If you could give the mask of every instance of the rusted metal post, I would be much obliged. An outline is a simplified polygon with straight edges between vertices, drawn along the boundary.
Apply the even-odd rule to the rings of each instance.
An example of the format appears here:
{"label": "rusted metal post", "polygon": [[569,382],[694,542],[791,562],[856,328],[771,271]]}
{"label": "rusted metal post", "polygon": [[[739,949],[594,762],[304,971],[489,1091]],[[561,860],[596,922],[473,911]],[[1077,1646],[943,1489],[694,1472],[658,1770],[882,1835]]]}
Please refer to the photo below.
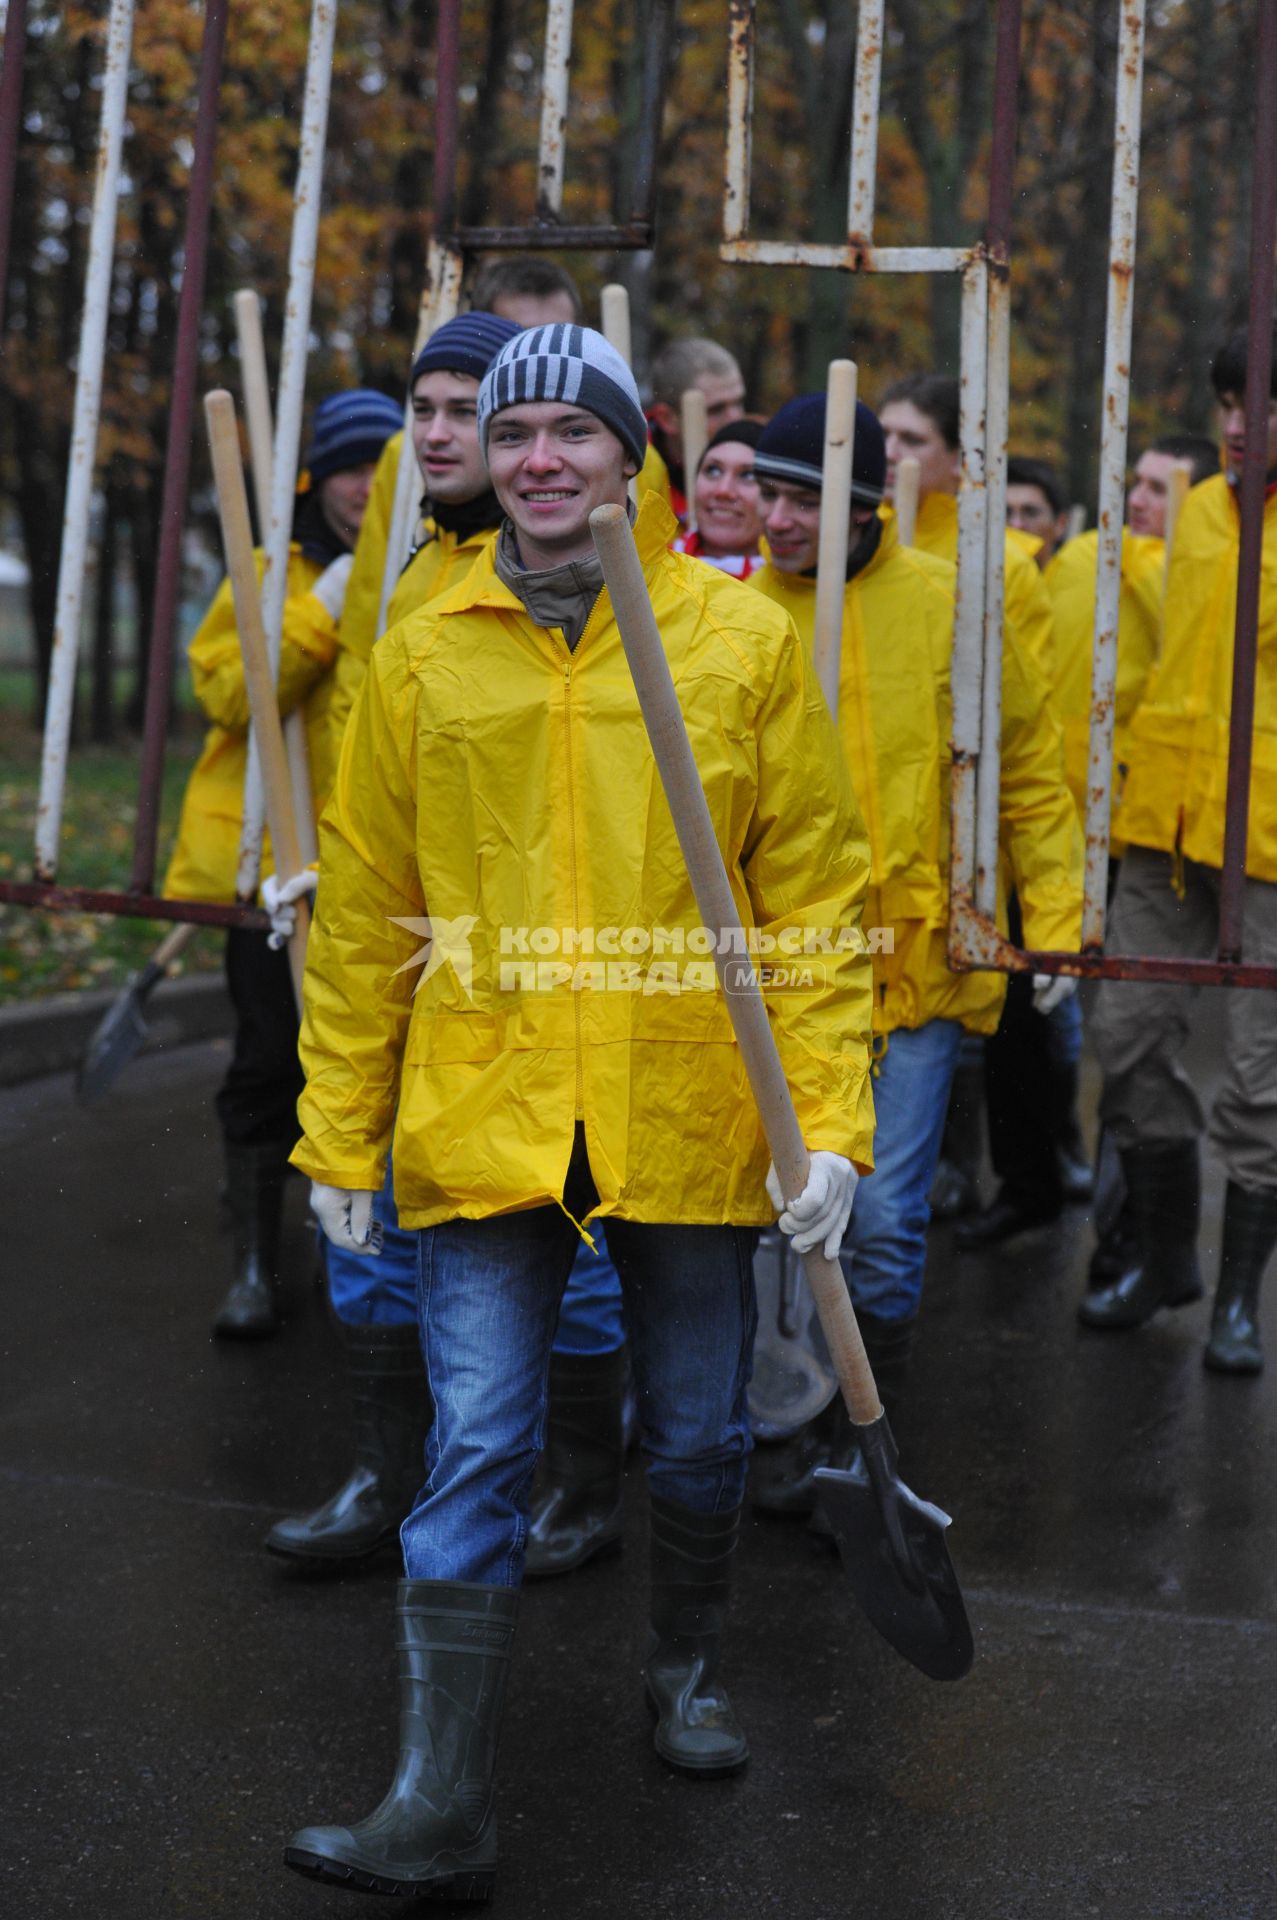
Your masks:
{"label": "rusted metal post", "polygon": [[[290,246],[288,292],[277,386],[275,439],[272,457],[270,520],[264,533],[265,565],[261,587],[261,608],[272,670],[278,676],[292,522],[297,482],[326,135],[337,17],[336,0],[313,0],[311,17]],[[254,733],[250,727],[239,860],[236,883],[237,898],[252,899],[258,883],[265,811],[261,766]],[[302,716],[297,712],[286,727],[296,817],[306,859],[314,858],[314,823]]]}
{"label": "rusted metal post", "polygon": [[981,740],[977,786],[975,905],[990,920],[996,912],[1000,797],[1001,673],[1005,539],[1010,327],[1010,238],[1020,57],[1021,0],[998,0],[993,120],[986,247],[989,269],[988,308],[988,359],[985,462],[986,504],[986,560]]}
{"label": "rusted metal post", "polygon": [[1146,0],[1128,0],[1122,5],[1117,77],[1098,511],[1098,541],[1086,817],[1086,853],[1081,945],[1084,950],[1101,947],[1105,929],[1127,444]]}
{"label": "rusted metal post", "polygon": [[1277,0],[1261,0],[1251,234],[1244,459],[1239,492],[1240,531],[1224,848],[1221,876],[1219,960],[1238,963],[1242,956],[1248,820],[1253,739],[1256,663],[1271,380],[1274,282],[1274,239],[1277,228]]}
{"label": "rusted metal post", "polygon": [[725,246],[745,242],[750,222],[750,182],[753,114],[755,17],[754,0],[730,0],[727,88],[727,126],[723,212],[723,238]]}
{"label": "rusted metal post", "polygon": [[857,41],[850,149],[851,153],[847,223],[849,244],[871,245],[874,215],[885,0],[860,0],[857,21]]}
{"label": "rusted metal post", "polygon": [[12,213],[16,185],[17,151],[25,63],[27,0],[9,0],[6,16],[2,73],[0,77],[0,330],[4,323]]}
{"label": "rusted metal post", "polygon": [[449,239],[454,228],[458,149],[459,145],[461,0],[440,0],[436,34],[436,75],[434,141],[432,165],[432,237],[437,240]]}
{"label": "rusted metal post", "polygon": [[984,462],[987,370],[987,262],[980,256],[972,260],[963,275],[960,328],[960,404],[959,425],[961,456],[958,502],[958,556],[954,641],[951,672],[953,708],[953,753],[951,779],[951,958],[956,960],[965,937],[961,921],[970,914],[975,888],[976,773],[979,765],[981,693],[983,675],[983,618],[986,551],[986,506]]}
{"label": "rusted metal post", "polygon": [[631,186],[632,205],[629,217],[632,227],[647,229],[647,244],[651,245],[656,183],[656,174],[664,107],[675,0],[651,0],[644,50],[644,60]]}
{"label": "rusted metal post", "polygon": [[546,29],[538,155],[537,219],[557,221],[561,215],[565,165],[565,146],[568,94],[568,76],[573,20],[573,0],[549,0]]}
{"label": "rusted metal post", "polygon": [[120,164],[124,129],[133,20],[133,0],[112,0],[105,43],[102,105],[83,310],[79,340],[71,441],[60,553],[53,644],[47,695],[35,840],[36,879],[51,882],[56,874],[78,658],[82,603],[112,275]]}
{"label": "rusted metal post", "polygon": [[200,323],[207,256],[218,107],[227,26],[228,0],[208,0],[205,10],[194,146],[184,239],[184,270],[177,317],[177,338],[165,460],[156,577],[150,629],[150,646],[136,832],[130,889],[148,895],[153,887],[165,742],[171,693],[175,631],[180,588],[181,546],[188,498],[190,447],[193,438]]}

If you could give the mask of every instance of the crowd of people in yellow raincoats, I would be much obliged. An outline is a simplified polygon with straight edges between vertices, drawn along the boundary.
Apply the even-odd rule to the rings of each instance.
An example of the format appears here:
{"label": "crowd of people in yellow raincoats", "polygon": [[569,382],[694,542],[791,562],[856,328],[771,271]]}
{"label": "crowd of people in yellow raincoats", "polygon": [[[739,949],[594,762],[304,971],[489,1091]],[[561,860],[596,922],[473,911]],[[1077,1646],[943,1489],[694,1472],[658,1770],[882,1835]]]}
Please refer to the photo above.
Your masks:
{"label": "crowd of people in yellow raincoats", "polygon": [[[366,1821],[301,1829],[285,1856],[299,1872],[366,1890],[486,1898],[496,1866],[492,1771],[521,1580],[564,1573],[619,1542],[626,1445],[641,1447],[651,1511],[651,1636],[645,1678],[661,1759],[692,1777],[736,1772],[749,1756],[719,1665],[737,1528],[746,1493],[758,1233],[839,1258],[889,1415],[905,1395],[931,1215],[958,1216],[957,1247],[996,1245],[1049,1224],[1094,1178],[1076,1107],[1083,1018],[1071,976],[954,971],[947,950],[959,443],[957,382],[934,372],[897,377],[857,413],[835,717],[812,666],[826,402],[817,392],[751,417],[737,362],[717,342],[678,338],[656,360],[650,406],[558,267],[527,259],[486,268],[466,309],[427,340],[408,373],[409,431],[423,489],[411,555],[386,579],[401,438],[399,401],[354,388],[317,406],[289,569],[279,672],[280,714],[303,713],[320,857],[304,875],[262,874],[274,931],[228,937],[237,1044],[219,1102],[234,1232],[234,1272],[214,1330],[238,1338],[274,1333],[280,1319],[279,1202],[287,1162],[307,1175],[352,1389],[353,1468],[339,1489],[271,1532],[276,1553],[337,1566],[399,1540],[400,1761],[389,1793]],[[1223,447],[1173,433],[1140,450],[1121,558],[1110,950],[1203,956],[1212,949],[1222,855],[1247,340],[1224,342],[1212,369]],[[1065,535],[1066,503],[1049,466],[1013,461],[1006,545],[999,801],[999,922],[1024,949],[1075,951],[1079,940],[1096,534]],[[1126,1331],[1203,1293],[1196,1252],[1203,1104],[1182,1064],[1192,989],[1115,981],[1090,1003],[1103,1072],[1099,1172],[1115,1196],[1078,1311],[1085,1327]],[[780,1189],[646,736],[588,523],[598,505],[624,506],[812,1167],[801,1194]],[[1260,1369],[1259,1285],[1277,1236],[1277,1027],[1264,994],[1230,993],[1224,1079],[1208,1123],[1229,1180],[1207,1364],[1226,1374]],[[191,676],[211,729],[187,794],[167,889],[180,898],[235,898],[249,720],[232,605],[223,587],[191,644]],[[1247,960],[1277,950],[1277,740],[1270,721],[1277,596],[1262,607],[1244,930]],[[817,1470],[858,1471],[856,1431],[833,1390],[825,1408],[758,1453],[749,1498],[818,1532]],[[301,894],[315,898],[300,1026],[283,953]],[[696,472],[686,471],[675,395],[702,390],[712,431]],[[920,470],[916,522],[902,529],[892,503],[905,460]],[[1177,461],[1192,475],[1168,550],[1164,510]],[[973,1180],[986,1129],[999,1190],[981,1207]],[[1274,486],[1265,510],[1265,588],[1277,563]],[[1265,458],[1277,472],[1277,401]]]}

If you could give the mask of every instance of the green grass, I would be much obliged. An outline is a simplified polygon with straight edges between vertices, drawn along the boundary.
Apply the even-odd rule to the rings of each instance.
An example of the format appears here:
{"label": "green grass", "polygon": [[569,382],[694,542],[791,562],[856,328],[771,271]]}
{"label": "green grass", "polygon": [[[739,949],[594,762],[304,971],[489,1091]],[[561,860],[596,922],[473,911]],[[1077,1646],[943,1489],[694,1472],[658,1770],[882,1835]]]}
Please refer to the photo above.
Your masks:
{"label": "green grass", "polygon": [[[0,1004],[91,988],[115,987],[148,958],[171,923],[0,905]],[[119,745],[74,747],[70,755],[58,871],[59,883],[124,891],[130,877],[141,742],[124,735]],[[34,819],[39,785],[40,737],[29,723],[30,679],[26,673],[0,671],[0,879],[32,879]],[[156,876],[159,887],[171,849],[185,784],[199,752],[200,734],[193,717],[183,716],[178,737],[170,741],[166,758]],[[208,929],[197,935],[181,963],[181,972],[215,971],[221,966],[221,930]]]}

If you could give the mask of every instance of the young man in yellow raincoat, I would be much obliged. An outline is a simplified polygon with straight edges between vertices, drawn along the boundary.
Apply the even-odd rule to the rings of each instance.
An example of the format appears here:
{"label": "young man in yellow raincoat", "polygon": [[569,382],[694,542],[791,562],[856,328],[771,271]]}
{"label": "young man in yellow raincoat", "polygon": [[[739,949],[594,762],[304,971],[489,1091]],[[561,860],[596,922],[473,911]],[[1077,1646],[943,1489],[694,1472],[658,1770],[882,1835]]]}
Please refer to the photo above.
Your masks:
{"label": "young man in yellow raincoat", "polygon": [[[400,1591],[401,1755],[392,1789],[367,1821],[297,1833],[285,1858],[298,1870],[374,1890],[486,1896],[496,1863],[491,1781],[557,1309],[583,1220],[601,1215],[625,1291],[652,1508],[652,1632],[646,1669],[659,1753],[676,1770],[705,1775],[739,1769],[748,1751],[716,1670],[749,1443],[744,1400],[754,1325],[752,1252],[756,1229],[769,1222],[767,1153],[657,774],[587,525],[594,506],[623,502],[647,441],[633,376],[599,333],[565,325],[524,333],[501,353],[480,391],[480,434],[508,524],[460,587],[392,630],[375,650],[322,831],[320,890],[309,952],[302,1048],[307,1075],[295,1161],[315,1182],[313,1206],[330,1236],[355,1246],[361,1198],[379,1186],[392,1129],[400,1220],[422,1230],[420,1315],[437,1415],[428,1446],[428,1481],[402,1532],[407,1577]],[[776,940],[820,931],[832,947],[808,983],[769,988],[770,1016],[814,1165],[809,1188],[782,1218],[799,1243],[838,1246],[858,1168],[871,1165],[870,973],[858,926],[868,878],[864,831],[833,729],[792,622],[745,586],[668,550],[673,516],[647,499],[635,536],[742,920]]]}
{"label": "young man in yellow raincoat", "polygon": [[[857,406],[837,728],[868,827],[872,881],[866,911],[874,974],[876,1169],[859,1186],[842,1261],[879,1387],[894,1399],[901,1385],[921,1301],[930,1194],[955,1064],[964,1033],[988,1034],[996,1027],[1007,984],[1000,973],[950,971],[946,954],[949,882],[949,806],[955,569],[940,557],[900,546],[893,517],[879,517],[887,460],[877,417],[862,402]],[[1042,675],[1011,632],[1004,651],[1000,835],[1033,945],[1072,947],[1079,934],[1082,846],[1076,816],[1061,777],[1060,742]],[[791,616],[809,649],[813,641],[825,416],[823,393],[788,401],[764,429],[754,456],[770,562],[749,582]],[[850,1442],[839,1398],[825,1416],[769,1457],[770,1471],[759,1476],[757,1503],[774,1512],[812,1512],[817,1468],[832,1459],[845,1464]]]}
{"label": "young man in yellow raincoat", "polygon": [[[1226,795],[1239,540],[1237,485],[1244,453],[1247,338],[1244,333],[1227,341],[1211,366],[1227,470],[1191,489],[1180,512],[1171,558],[1160,657],[1129,732],[1131,765],[1115,827],[1125,846],[1108,928],[1108,951],[1206,957],[1216,950]],[[1138,1230],[1138,1256],[1110,1286],[1085,1297],[1078,1310],[1084,1325],[1116,1331],[1140,1326],[1160,1308],[1192,1303],[1203,1291],[1197,1256],[1200,1203],[1199,1143],[1206,1116],[1180,1058],[1190,1031],[1194,988],[1114,980],[1100,985],[1095,1023],[1097,1050],[1106,1072],[1100,1113],[1118,1148]],[[1225,1074],[1210,1117],[1210,1135],[1228,1175],[1219,1272],[1205,1364],[1223,1373],[1256,1374],[1264,1363],[1258,1316],[1259,1283],[1277,1240],[1277,1025],[1273,994],[1261,990],[1226,991]],[[1268,482],[1264,518],[1253,763],[1249,801],[1243,945],[1248,962],[1277,964],[1277,599],[1272,584],[1277,562],[1277,357],[1264,454]]]}
{"label": "young man in yellow raincoat", "polygon": [[[301,1076],[297,1055],[297,1015],[286,953],[270,949],[266,933],[231,928],[226,939],[226,973],[236,1020],[234,1053],[215,1103],[223,1142],[233,1247],[233,1280],[213,1324],[215,1334],[239,1338],[268,1336],[278,1327],[277,1272],[282,1194]],[[338,628],[354,547],[365,510],[375,463],[400,414],[396,404],[378,392],[356,389],[327,398],[316,409],[290,548],[278,678],[281,715],[302,709],[311,787],[318,811],[332,783],[340,740],[331,721]],[[164,884],[168,897],[230,903],[235,900],[250,710],[230,583],[222,584],[191,643],[189,657],[194,690],[211,728],[184,795],[178,839]],[[263,845],[262,871],[271,873],[269,843]]]}

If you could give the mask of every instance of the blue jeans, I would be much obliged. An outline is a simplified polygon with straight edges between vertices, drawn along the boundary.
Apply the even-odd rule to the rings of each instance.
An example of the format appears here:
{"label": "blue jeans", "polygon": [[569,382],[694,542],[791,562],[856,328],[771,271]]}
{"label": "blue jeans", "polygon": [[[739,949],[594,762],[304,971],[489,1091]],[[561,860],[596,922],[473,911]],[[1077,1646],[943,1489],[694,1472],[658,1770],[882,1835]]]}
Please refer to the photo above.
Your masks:
{"label": "blue jeans", "polygon": [[384,1232],[383,1252],[376,1258],[352,1254],[322,1239],[332,1309],[338,1320],[351,1325],[413,1325],[416,1320],[417,1270],[417,1233],[400,1229],[393,1193],[393,1167],[388,1160],[385,1182],[374,1202],[374,1218],[382,1223]]}
{"label": "blue jeans", "polygon": [[893,1031],[874,1078],[875,1115],[874,1171],[859,1181],[840,1257],[854,1305],[887,1322],[909,1319],[917,1314],[921,1299],[931,1187],[939,1154],[953,1074],[964,1037],[959,1023],[936,1019],[915,1030]]}
{"label": "blue jeans", "polygon": [[598,1250],[593,1251],[581,1240],[562,1300],[553,1350],[558,1353],[578,1355],[601,1354],[615,1351],[626,1342],[620,1281],[611,1259],[602,1222],[594,1222],[589,1230]]}
{"label": "blue jeans", "polygon": [[1045,1015],[1047,1028],[1046,1043],[1047,1056],[1053,1068],[1077,1067],[1081,1057],[1083,1036],[1083,1014],[1079,995],[1075,992]]}
{"label": "blue jeans", "polygon": [[[422,1345],[437,1410],[426,1447],[427,1482],[401,1531],[406,1576],[516,1587],[522,1578],[530,1487],[544,1440],[548,1369],[559,1306],[578,1242],[577,1229],[557,1205],[479,1221],[454,1220],[419,1235],[419,1314]],[[612,1220],[607,1229],[624,1296],[636,1386],[642,1449],[651,1492],[703,1513],[731,1510],[741,1504],[750,1442],[745,1400],[756,1320],[752,1268],[754,1229],[647,1225]]]}

